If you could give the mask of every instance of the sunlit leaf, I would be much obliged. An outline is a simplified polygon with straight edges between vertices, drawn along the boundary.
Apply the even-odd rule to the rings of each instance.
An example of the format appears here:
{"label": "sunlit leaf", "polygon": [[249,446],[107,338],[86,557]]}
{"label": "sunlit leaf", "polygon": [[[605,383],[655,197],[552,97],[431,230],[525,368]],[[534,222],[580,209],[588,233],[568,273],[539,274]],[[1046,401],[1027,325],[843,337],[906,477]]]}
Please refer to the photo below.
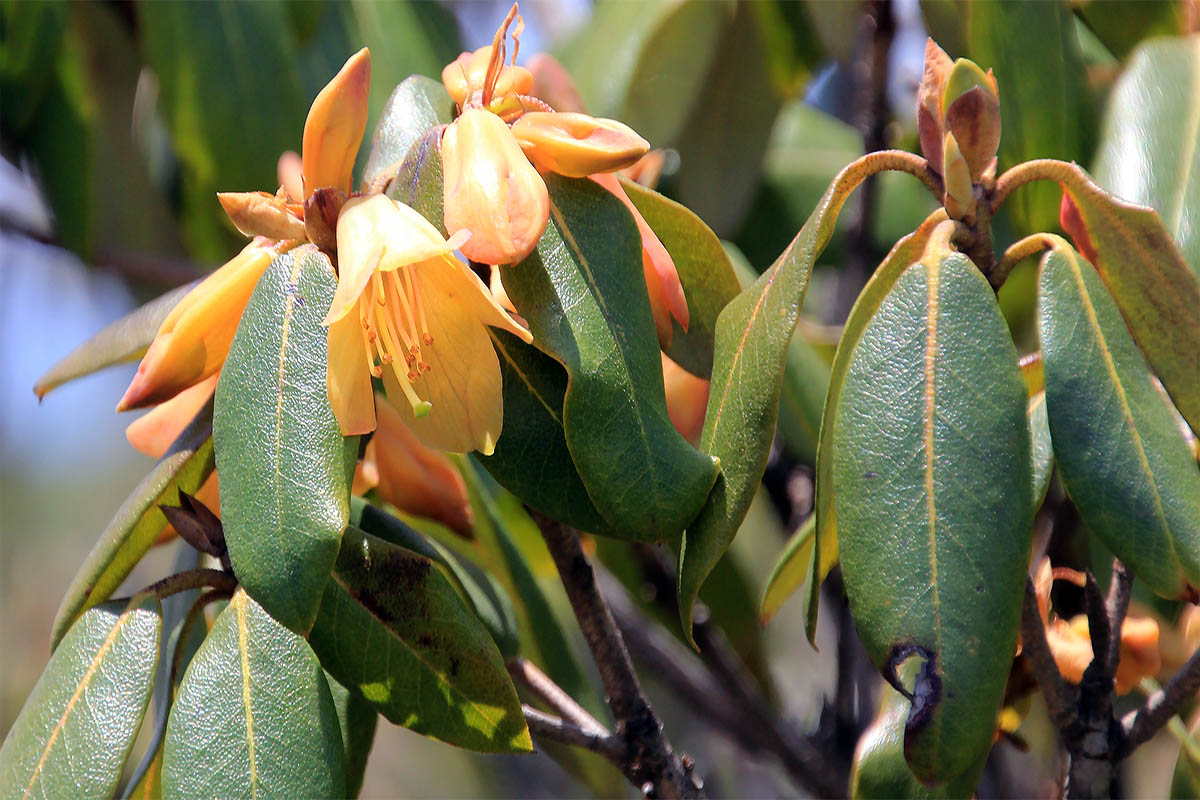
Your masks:
{"label": "sunlit leaf", "polygon": [[346,774],[345,797],[357,797],[361,789],[369,755],[373,745],[379,714],[370,704],[340,684],[332,676],[325,674],[336,710],[346,757]]}
{"label": "sunlit leaf", "polygon": [[421,75],[412,75],[396,87],[383,110],[371,141],[371,149],[363,176],[363,185],[369,185],[390,169],[398,168],[418,141],[435,125],[450,123],[454,117],[454,103],[439,80]]}

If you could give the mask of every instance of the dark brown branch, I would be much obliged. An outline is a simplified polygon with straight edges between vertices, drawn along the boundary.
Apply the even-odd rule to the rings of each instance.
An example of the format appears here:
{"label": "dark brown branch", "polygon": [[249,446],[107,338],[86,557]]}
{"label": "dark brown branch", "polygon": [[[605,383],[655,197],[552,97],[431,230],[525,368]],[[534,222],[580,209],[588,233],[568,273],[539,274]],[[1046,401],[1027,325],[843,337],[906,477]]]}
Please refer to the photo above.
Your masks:
{"label": "dark brown branch", "polygon": [[583,552],[577,534],[574,530],[531,509],[530,513],[539,527],[558,570],[567,595],[605,686],[607,703],[617,722],[617,735],[630,746],[631,756],[621,767],[633,785],[660,798],[696,798],[704,796],[702,785],[674,751],[664,733],[662,724],[642,691],[620,633],[606,604],[597,587],[595,573]]}
{"label": "dark brown branch", "polygon": [[1173,678],[1161,689],[1150,696],[1141,707],[1127,714],[1121,721],[1122,740],[1117,750],[1117,759],[1126,757],[1136,748],[1147,741],[1175,715],[1179,713],[1184,704],[1195,697],[1200,688],[1200,650],[1197,650]]}
{"label": "dark brown branch", "polygon": [[533,736],[589,750],[601,755],[618,767],[624,768],[629,759],[630,751],[625,741],[607,731],[587,729],[543,712],[528,705],[521,706],[529,729]]}
{"label": "dark brown branch", "polygon": [[1109,641],[1107,649],[1106,670],[1110,675],[1115,675],[1119,661],[1121,632],[1129,607],[1132,590],[1132,574],[1119,559],[1114,558],[1110,588],[1106,603],[1107,608]]}
{"label": "dark brown branch", "polygon": [[595,718],[534,664],[522,658],[516,658],[508,662],[507,667],[510,674],[517,682],[523,685],[539,699],[556,712],[567,722],[586,730],[609,735],[607,728]]}
{"label": "dark brown branch", "polygon": [[1075,704],[1079,692],[1063,680],[1046,639],[1044,623],[1039,612],[1035,590],[1031,579],[1027,579],[1021,622],[1022,650],[1033,674],[1045,698],[1051,718],[1060,731],[1076,722]]}

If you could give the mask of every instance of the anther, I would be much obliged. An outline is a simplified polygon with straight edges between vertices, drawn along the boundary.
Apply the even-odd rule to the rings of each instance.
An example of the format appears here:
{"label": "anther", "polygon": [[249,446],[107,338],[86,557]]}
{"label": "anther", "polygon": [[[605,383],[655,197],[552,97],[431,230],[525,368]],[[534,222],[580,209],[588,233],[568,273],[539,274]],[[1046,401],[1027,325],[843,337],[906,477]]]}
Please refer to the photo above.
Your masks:
{"label": "anther", "polygon": [[419,377],[418,372],[414,370],[410,370],[407,374],[409,381],[415,381]]}
{"label": "anther", "polygon": [[422,340],[425,345],[433,345],[433,339],[432,335],[428,333],[424,333],[422,336]]}

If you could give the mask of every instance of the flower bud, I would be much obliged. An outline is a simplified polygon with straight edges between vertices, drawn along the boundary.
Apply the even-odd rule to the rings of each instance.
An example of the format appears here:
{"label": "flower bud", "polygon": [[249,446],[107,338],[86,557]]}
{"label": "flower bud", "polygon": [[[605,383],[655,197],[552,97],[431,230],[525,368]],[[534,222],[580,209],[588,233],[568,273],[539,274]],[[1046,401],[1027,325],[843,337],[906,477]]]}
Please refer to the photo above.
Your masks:
{"label": "flower bud", "polygon": [[931,168],[940,174],[943,160],[942,153],[943,136],[942,123],[942,99],[945,80],[953,68],[953,62],[945,52],[929,37],[926,46],[923,78],[918,91],[918,103],[917,116],[921,149]]}
{"label": "flower bud", "polygon": [[942,96],[943,128],[953,133],[974,181],[978,181],[995,159],[1001,135],[1001,118],[997,83],[991,71],[985,74],[977,65],[967,59],[958,59],[946,80]]}
{"label": "flower bud", "polygon": [[[461,109],[474,94],[483,92],[489,64],[493,59],[494,46],[488,45],[471,53],[463,52],[457,59],[446,66],[442,72],[442,81],[448,92]],[[533,76],[527,68],[509,65],[500,67],[492,95],[498,97],[512,94],[527,95],[531,93],[534,80]]]}
{"label": "flower bud", "polygon": [[329,186],[347,193],[351,191],[352,172],[361,140],[366,127],[370,78],[370,55],[367,48],[363,48],[348,60],[339,72],[322,90],[312,104],[304,128],[302,154],[302,170],[305,200],[315,189]]}
{"label": "flower bud", "polygon": [[974,189],[969,168],[959,149],[954,133],[946,132],[943,142],[943,177],[945,188],[943,204],[950,217],[957,220],[974,213],[975,209]]}
{"label": "flower bud", "polygon": [[597,173],[612,172],[632,164],[649,150],[649,144],[628,126],[614,120],[594,118],[585,114],[572,112],[529,112],[521,116],[512,126],[512,132],[526,154],[536,167],[543,172],[550,171],[570,177],[584,177]]}
{"label": "flower bud", "polygon": [[532,252],[545,229],[549,215],[549,199],[545,183],[525,156],[508,126],[492,112],[477,108],[467,110],[444,131],[441,149],[444,183],[444,224],[450,235],[462,230],[470,231],[470,238],[461,248],[469,259],[486,264],[515,264]]}
{"label": "flower bud", "polygon": [[224,210],[240,233],[250,237],[261,236],[274,240],[306,240],[305,224],[298,213],[303,207],[263,192],[220,192],[217,196]]}

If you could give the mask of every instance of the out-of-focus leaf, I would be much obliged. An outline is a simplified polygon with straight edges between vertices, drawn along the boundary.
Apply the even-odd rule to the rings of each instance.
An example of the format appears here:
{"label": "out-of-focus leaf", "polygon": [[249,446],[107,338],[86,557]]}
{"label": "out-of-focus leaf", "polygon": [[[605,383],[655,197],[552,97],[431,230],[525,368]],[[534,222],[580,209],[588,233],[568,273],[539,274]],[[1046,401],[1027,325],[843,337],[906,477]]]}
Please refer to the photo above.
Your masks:
{"label": "out-of-focus leaf", "polygon": [[195,283],[191,283],[171,290],[110,324],[91,337],[58,362],[37,380],[33,388],[34,392],[40,399],[57,387],[106,367],[135,360],[142,356],[153,340],[163,320]]}
{"label": "out-of-focus leaf", "polygon": [[276,166],[280,153],[298,145],[309,101],[296,69],[297,53],[284,3],[268,0],[248,4],[222,0],[210,3],[149,3],[136,6],[138,32],[145,61],[159,79],[162,112],[173,134],[172,141],[183,168],[184,231],[194,254],[210,260],[221,261],[238,239],[212,195],[217,190],[271,190],[277,185]]}
{"label": "out-of-focus leaf", "polygon": [[[1200,282],[1183,258],[1155,210],[1117,200],[1092,182],[1077,165],[1053,164],[1047,170],[1047,177],[1060,182],[1078,211],[1079,221],[1094,251],[1095,265],[1144,355],[1179,410],[1193,430],[1200,430],[1200,360],[1193,356],[1200,351]],[[1074,238],[1080,231],[1070,231]]]}
{"label": "out-of-focus leaf", "polygon": [[312,245],[304,245],[280,256],[267,268],[245,309],[216,389],[213,427],[220,484],[222,521],[231,562],[243,588],[285,627],[304,634],[311,628],[349,516],[349,488],[357,456],[358,437],[344,437],[329,405],[326,389],[326,328],[321,324],[333,298],[336,281],[329,259]]}
{"label": "out-of-focus leaf", "polygon": [[[397,168],[410,154],[417,142],[421,141],[433,126],[450,123],[454,118],[454,103],[440,81],[420,75],[413,75],[397,85],[383,110],[372,138],[370,152],[363,176],[363,184],[368,186],[391,168]],[[438,185],[439,205],[441,188],[439,179]],[[441,227],[440,214],[435,224]],[[440,159],[437,166],[440,175]]]}
{"label": "out-of-focus leaf", "polygon": [[210,402],[197,415],[171,446],[168,452],[123,503],[79,569],[57,611],[51,634],[52,646],[56,647],[73,623],[84,611],[108,599],[141,559],[167,522],[159,506],[179,504],[179,492],[195,493],[213,471],[212,406]]}
{"label": "out-of-focus leaf", "polygon": [[808,577],[815,542],[816,524],[816,515],[810,515],[801,526],[789,538],[775,564],[765,586],[760,604],[760,618],[765,625],[792,594],[803,587]]}
{"label": "out-of-focus leaf", "polygon": [[1171,800],[1180,800],[1200,796],[1200,738],[1196,723],[1193,721],[1191,732],[1178,718],[1168,722],[1168,727],[1181,743],[1181,748],[1176,763],[1170,793]]}
{"label": "out-of-focus leaf", "polygon": [[[910,705],[908,699],[886,684],[881,690],[883,694],[878,715],[861,735],[855,750],[850,779],[850,797],[856,800],[882,800],[952,798],[971,797],[987,758],[980,759],[977,768],[968,770],[950,784],[932,789],[926,787],[914,776],[905,759],[904,750],[905,725]],[[918,659],[911,659],[898,670],[901,682],[909,686],[916,679],[919,666]]]}
{"label": "out-of-focus leaf", "polygon": [[5,797],[39,797],[110,796],[114,791],[149,703],[158,656],[161,627],[161,608],[155,594],[145,594],[90,609],[64,637],[0,747],[0,786]]}
{"label": "out-of-focus leaf", "polygon": [[305,640],[282,626],[240,589],[219,617],[185,673],[169,719],[164,750],[162,782],[164,798],[281,796],[286,797],[345,797],[345,755],[336,708],[321,665]]}
{"label": "out-of-focus leaf", "polygon": [[1145,39],[1158,36],[1169,36],[1181,32],[1183,6],[1170,0],[1084,0],[1072,4],[1076,13],[1080,15],[1088,27],[1105,46],[1120,60],[1124,60],[1131,50]]}
{"label": "out-of-focus leaf", "polygon": [[68,21],[70,4],[61,0],[53,2],[29,3],[10,0],[0,5],[0,112],[0,123],[7,132],[23,132],[29,124],[55,78],[55,65]]}
{"label": "out-of-focus leaf", "polygon": [[717,315],[740,290],[740,283],[727,254],[714,233],[688,208],[634,182],[622,179],[622,184],[631,201],[672,256],[688,303],[689,327],[685,333],[674,321],[674,334],[667,355],[686,370],[700,377],[710,378],[713,355],[713,339]]}
{"label": "out-of-focus leaf", "polygon": [[851,2],[826,2],[822,0],[805,0],[802,4],[821,43],[829,55],[841,61],[849,61],[855,45],[863,11],[859,4]]}
{"label": "out-of-focus leaf", "polygon": [[[713,63],[697,99],[676,140],[680,166],[670,183],[681,202],[709,223],[720,234],[727,237],[737,230],[759,186],[765,148],[783,100],[770,80],[764,43],[758,16],[750,3],[738,3],[733,19],[724,22],[720,40],[715,44]],[[696,4],[716,8],[716,2]]]}
{"label": "out-of-focus leaf", "polygon": [[948,247],[949,230],[938,227],[920,259],[897,279],[853,347],[834,416],[825,423],[833,426],[832,475],[842,573],[857,629],[871,660],[891,679],[902,661],[915,656],[923,663],[911,691],[914,697],[905,728],[904,755],[915,776],[924,783],[955,781],[980,761],[991,745],[1018,632],[1025,569],[1029,556],[1033,519],[1028,400],[1015,349],[991,288],[974,263]]}
{"label": "out-of-focus leaf", "polygon": [[490,635],[432,560],[349,527],[346,532],[332,578],[328,582],[310,641],[329,673],[376,708],[393,723],[453,744],[483,752],[529,752],[532,747],[521,708],[500,654]]}
{"label": "out-of-focus leaf", "polygon": [[[1036,0],[970,0],[962,5],[960,18],[965,19],[968,53],[950,53],[954,57],[967,55],[985,70],[991,68],[998,81],[1003,127],[998,156],[1001,171],[1021,162],[1037,158],[1057,158],[1067,161],[1085,161],[1091,150],[1086,133],[1093,127],[1084,110],[1085,82],[1072,16],[1067,3]],[[1018,231],[1027,233],[1054,229],[1058,218],[1059,196],[1050,186],[1037,186],[1026,190],[1005,205]]]}
{"label": "out-of-focus leaf", "polygon": [[337,682],[332,676],[325,674],[336,711],[346,758],[346,775],[345,796],[353,798],[359,796],[369,755],[373,745],[379,714],[369,703]]}
{"label": "out-of-focus leaf", "polygon": [[351,502],[350,524],[364,532],[428,558],[444,570],[444,574],[471,605],[476,614],[492,636],[503,656],[508,658],[518,654],[520,642],[512,601],[503,586],[485,570],[436,541],[428,538],[383,510],[353,496]]}
{"label": "out-of-focus leaf", "polygon": [[1181,598],[1200,586],[1200,474],[1170,407],[1154,387],[1149,369],[1125,327],[1116,304],[1090,266],[1061,239],[1043,260],[1039,289],[1039,319],[1045,375],[1046,407],[1055,456],[1065,485],[1085,523],[1139,579],[1165,598]]}
{"label": "out-of-focus leaf", "polygon": [[[1158,39],[1140,47],[1113,88],[1102,132],[1096,167],[1097,182],[1122,199],[1155,209],[1194,272],[1200,277],[1200,223],[1196,215],[1200,200],[1200,35],[1186,38]],[[1148,3],[1127,3],[1130,12],[1148,10]],[[1108,18],[1111,4],[1105,2],[1102,16]]]}
{"label": "out-of-focus leaf", "polygon": [[550,223],[531,257],[501,272],[506,292],[528,321],[535,343],[565,365],[569,377],[562,412],[568,449],[593,503],[619,536],[653,540],[677,535],[702,505],[718,469],[713,460],[692,448],[674,428],[667,414],[658,348],[642,271],[640,236],[625,206],[592,181],[548,176]]}

